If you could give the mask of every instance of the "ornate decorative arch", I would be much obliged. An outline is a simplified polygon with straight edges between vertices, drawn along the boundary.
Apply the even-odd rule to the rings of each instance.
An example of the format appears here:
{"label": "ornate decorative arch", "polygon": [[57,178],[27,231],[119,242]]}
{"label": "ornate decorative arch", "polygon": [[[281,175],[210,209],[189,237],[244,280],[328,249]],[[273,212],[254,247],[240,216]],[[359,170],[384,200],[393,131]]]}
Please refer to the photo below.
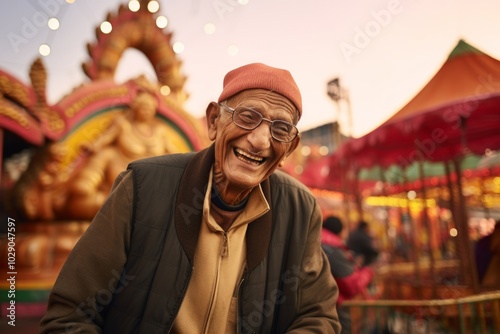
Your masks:
{"label": "ornate decorative arch", "polygon": [[140,10],[133,12],[125,5],[120,6],[117,14],[108,13],[107,20],[112,26],[112,31],[108,34],[103,33],[100,29],[96,27],[96,34],[97,42],[93,44],[87,44],[87,49],[91,59],[82,65],[85,74],[92,80],[114,78],[116,69],[121,58],[126,49],[134,48],[142,52],[149,60],[154,68],[159,84],[169,86],[172,95],[181,104],[187,99],[183,88],[186,78],[180,74],[181,61],[177,59],[170,44],[172,33],[167,33],[157,26],[155,14],[149,12],[147,8],[148,0],[140,0]]}
{"label": "ornate decorative arch", "polygon": [[[61,218],[55,210],[44,211],[46,207],[53,206],[63,200],[53,200],[60,194],[66,194],[71,179],[88,163],[90,154],[86,148],[98,140],[117,119],[125,117],[138,92],[146,90],[157,98],[156,118],[163,123],[162,130],[169,142],[168,153],[186,152],[200,149],[208,144],[200,120],[195,119],[184,110],[183,103],[187,95],[183,88],[185,79],[180,73],[180,63],[170,45],[171,35],[156,26],[154,15],[147,10],[147,1],[141,0],[141,9],[134,13],[122,4],[116,14],[108,14],[107,19],[114,28],[109,35],[96,30],[97,42],[87,45],[91,60],[83,64],[84,73],[92,80],[75,88],[53,105],[48,104],[46,98],[47,73],[41,59],[35,60],[30,69],[31,87],[24,84],[0,70],[0,129],[9,129],[32,145],[37,147],[30,165],[12,187],[17,199],[14,205],[31,220],[56,220]],[[157,78],[150,81],[144,75],[119,84],[114,79],[116,68],[126,48],[136,48],[147,56],[157,74]],[[43,196],[47,201],[34,209],[27,210],[26,205]],[[171,90],[167,96],[160,93],[166,84]],[[26,195],[31,192],[36,195],[30,197]],[[107,144],[114,147],[115,141]]]}

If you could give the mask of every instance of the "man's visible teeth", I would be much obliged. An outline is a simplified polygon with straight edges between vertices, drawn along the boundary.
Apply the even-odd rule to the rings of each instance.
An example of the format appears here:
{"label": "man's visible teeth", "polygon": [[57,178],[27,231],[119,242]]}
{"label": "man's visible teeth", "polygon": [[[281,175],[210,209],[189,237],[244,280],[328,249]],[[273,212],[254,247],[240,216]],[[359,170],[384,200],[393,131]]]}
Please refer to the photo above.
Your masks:
{"label": "man's visible teeth", "polygon": [[248,159],[258,162],[262,162],[264,159],[261,157],[259,157],[253,156],[244,151],[240,149],[236,149],[235,152],[238,154],[243,156]]}

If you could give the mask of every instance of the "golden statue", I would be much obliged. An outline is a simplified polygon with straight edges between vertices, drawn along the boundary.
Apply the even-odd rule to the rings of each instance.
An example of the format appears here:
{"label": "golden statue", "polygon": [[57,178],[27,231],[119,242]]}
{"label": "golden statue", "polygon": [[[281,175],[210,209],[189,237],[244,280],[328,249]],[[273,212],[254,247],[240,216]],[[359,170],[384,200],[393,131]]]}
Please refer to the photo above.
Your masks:
{"label": "golden statue", "polygon": [[103,203],[108,194],[115,179],[121,171],[125,170],[129,162],[146,157],[176,152],[176,148],[170,143],[167,132],[168,128],[165,123],[155,117],[158,104],[157,96],[146,90],[140,90],[127,111],[115,119],[106,130],[102,132],[94,142],[83,144],[84,154],[88,155],[83,167],[78,172],[68,183],[68,201],[65,207],[66,212],[60,214],[70,218],[91,219]]}
{"label": "golden statue", "polygon": [[49,144],[38,157],[33,160],[36,166],[32,166],[32,173],[27,173],[17,189],[17,197],[20,202],[24,215],[30,220],[38,220],[51,221],[55,219],[73,219],[90,221],[102,205],[119,173],[127,168],[128,163],[135,160],[152,156],[184,151],[188,148],[180,146],[178,137],[168,123],[156,116],[159,102],[157,95],[154,90],[144,85],[140,85],[127,110],[110,112],[111,116],[107,116],[107,122],[101,122],[102,131],[89,124],[87,128],[92,128],[93,135],[88,137],[82,142],[61,141]]}
{"label": "golden statue", "polygon": [[64,207],[66,197],[65,184],[69,177],[68,170],[62,169],[62,164],[67,151],[66,145],[60,142],[49,145],[47,149],[33,159],[38,159],[39,163],[34,173],[30,175],[26,174],[28,180],[34,177],[33,186],[21,187],[17,195],[22,203],[25,215],[29,218],[41,218],[45,220],[51,220],[55,219],[60,208]]}

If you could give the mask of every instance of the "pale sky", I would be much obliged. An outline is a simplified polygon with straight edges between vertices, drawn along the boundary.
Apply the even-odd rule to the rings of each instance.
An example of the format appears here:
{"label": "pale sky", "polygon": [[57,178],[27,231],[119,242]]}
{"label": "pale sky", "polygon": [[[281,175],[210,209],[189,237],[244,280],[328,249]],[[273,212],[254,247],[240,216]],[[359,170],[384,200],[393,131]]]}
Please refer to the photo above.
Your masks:
{"label": "pale sky", "polygon": [[[305,130],[337,119],[338,115],[344,132],[349,132],[346,104],[339,109],[326,94],[326,84],[331,78],[340,77],[341,83],[349,92],[353,122],[352,135],[358,137],[374,129],[396,112],[420,90],[436,72],[461,38],[470,44],[500,60],[500,0],[355,0],[351,1],[327,0],[247,0],[246,5],[234,0],[160,0],[159,14],[166,16],[169,21],[166,30],[173,33],[173,42],[182,42],[185,50],[177,56],[183,63],[181,70],[187,78],[185,89],[191,95],[184,108],[195,117],[202,117],[209,102],[216,99],[220,93],[224,74],[234,68],[250,62],[260,62],[290,70],[302,91],[304,115],[299,124],[299,130]],[[53,103],[87,80],[80,65],[89,59],[85,44],[95,42],[94,32],[109,11],[115,12],[120,4],[129,1],[107,0],[77,0],[69,6],[62,0],[0,0],[4,6],[0,16],[0,67],[24,82],[29,83],[28,73],[30,65],[38,55],[39,44],[46,43],[51,46],[51,54],[43,59],[48,73],[48,101]],[[145,58],[133,52],[127,52],[122,59],[115,78],[119,82],[143,73],[152,73]],[[60,20],[60,28],[54,32],[44,24],[48,18],[55,16]],[[203,29],[207,22],[215,25],[215,32],[209,36]],[[235,55],[228,54],[228,46],[236,46],[238,51]]]}

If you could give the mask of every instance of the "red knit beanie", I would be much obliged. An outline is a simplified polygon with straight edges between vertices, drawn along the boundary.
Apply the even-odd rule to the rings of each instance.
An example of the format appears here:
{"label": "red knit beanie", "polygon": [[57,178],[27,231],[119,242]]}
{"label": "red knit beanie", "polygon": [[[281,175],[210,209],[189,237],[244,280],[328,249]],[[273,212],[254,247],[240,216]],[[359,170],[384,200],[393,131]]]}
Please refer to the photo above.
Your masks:
{"label": "red knit beanie", "polygon": [[235,69],[227,73],[223,82],[223,90],[218,100],[219,103],[242,91],[249,89],[266,89],[275,92],[287,98],[297,107],[299,119],[302,114],[302,101],[300,92],[297,85],[289,71],[282,69],[271,67],[261,63],[252,63]]}

